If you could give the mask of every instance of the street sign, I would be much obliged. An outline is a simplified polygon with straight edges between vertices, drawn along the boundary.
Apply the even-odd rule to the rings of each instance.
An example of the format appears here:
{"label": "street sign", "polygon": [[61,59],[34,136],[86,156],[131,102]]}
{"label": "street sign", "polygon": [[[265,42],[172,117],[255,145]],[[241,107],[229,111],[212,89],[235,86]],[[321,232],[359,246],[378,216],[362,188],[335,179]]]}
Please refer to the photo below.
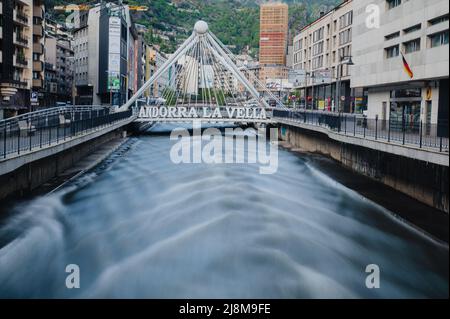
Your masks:
{"label": "street sign", "polygon": [[317,70],[319,71],[314,71],[314,82],[317,84],[330,84],[332,81],[332,71],[330,70]]}
{"label": "street sign", "polygon": [[30,95],[30,102],[33,103],[38,103],[39,99],[38,101],[38,92],[32,91]]}
{"label": "street sign", "polygon": [[266,85],[267,89],[278,90],[286,90],[291,89],[293,88],[293,84],[288,81],[288,79],[267,79],[266,81]]}
{"label": "street sign", "polygon": [[288,78],[289,82],[290,83],[294,86],[292,87],[302,87],[306,85],[306,71],[304,70],[289,70]]}
{"label": "street sign", "polygon": [[120,89],[120,75],[119,73],[111,72],[108,76],[108,90],[111,91],[119,91]]}

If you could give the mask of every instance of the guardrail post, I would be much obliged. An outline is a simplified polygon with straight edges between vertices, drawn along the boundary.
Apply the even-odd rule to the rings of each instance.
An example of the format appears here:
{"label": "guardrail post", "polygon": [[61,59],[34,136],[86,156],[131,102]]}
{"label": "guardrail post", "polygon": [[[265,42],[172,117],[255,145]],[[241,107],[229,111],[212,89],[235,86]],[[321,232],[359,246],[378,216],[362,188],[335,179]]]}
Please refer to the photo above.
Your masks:
{"label": "guardrail post", "polygon": [[388,143],[390,143],[391,137],[391,118],[389,118],[388,127]]}
{"label": "guardrail post", "polygon": [[51,125],[48,125],[49,130],[48,128],[49,134],[49,147],[51,144],[51,132],[52,128]]}
{"label": "guardrail post", "polygon": [[342,114],[338,113],[338,119],[337,123],[338,129],[338,133],[342,132],[341,131],[341,115]]}
{"label": "guardrail post", "polygon": [[28,135],[29,133],[29,151],[33,150],[32,149],[32,137],[31,124],[32,122],[30,118],[29,121],[29,125],[28,123],[29,127],[28,125],[29,130]]}
{"label": "guardrail post", "polygon": [[375,140],[379,139],[378,138],[378,115],[376,115],[375,122]]}
{"label": "guardrail post", "polygon": [[403,136],[403,145],[405,145],[406,139],[406,124],[404,118],[402,122]]}
{"label": "guardrail post", "polygon": [[422,148],[423,142],[423,132],[422,123],[422,119],[420,122],[419,135],[420,133],[420,148]]}
{"label": "guardrail post", "polygon": [[347,117],[348,116],[344,115],[344,132],[346,136],[347,134]]}
{"label": "guardrail post", "polygon": [[6,152],[7,150],[6,146],[6,142],[7,126],[5,122],[4,129],[4,140],[3,138],[4,146],[4,158],[6,158]]}
{"label": "guardrail post", "polygon": [[40,148],[42,148],[42,133],[43,129],[41,127],[40,130],[40,140],[39,138],[40,142]]}
{"label": "guardrail post", "polygon": [[20,143],[21,131],[19,127],[18,128],[18,140],[17,142],[18,154],[20,154]]}
{"label": "guardrail post", "polygon": [[365,124],[363,124],[364,131],[363,135],[365,139],[366,137],[366,129],[367,125]]}

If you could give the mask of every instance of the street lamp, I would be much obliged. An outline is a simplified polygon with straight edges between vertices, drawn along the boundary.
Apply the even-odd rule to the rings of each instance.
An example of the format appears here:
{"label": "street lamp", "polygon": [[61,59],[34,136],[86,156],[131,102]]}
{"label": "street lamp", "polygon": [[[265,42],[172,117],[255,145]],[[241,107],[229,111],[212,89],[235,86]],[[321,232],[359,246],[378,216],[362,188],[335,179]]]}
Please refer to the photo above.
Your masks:
{"label": "street lamp", "polygon": [[340,93],[341,85],[342,69],[343,65],[347,65],[350,66],[354,65],[353,61],[352,60],[352,56],[342,56],[337,67],[336,91],[335,108],[339,114],[341,112],[340,101]]}

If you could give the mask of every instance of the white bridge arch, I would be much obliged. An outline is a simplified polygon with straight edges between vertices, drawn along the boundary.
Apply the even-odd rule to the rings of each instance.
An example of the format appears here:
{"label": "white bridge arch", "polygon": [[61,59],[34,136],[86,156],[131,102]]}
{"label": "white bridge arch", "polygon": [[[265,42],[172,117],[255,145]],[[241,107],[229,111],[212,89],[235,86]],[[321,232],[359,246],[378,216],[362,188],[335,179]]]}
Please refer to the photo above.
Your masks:
{"label": "white bridge arch", "polygon": [[[270,123],[274,106],[285,109],[279,98],[273,94],[244,66],[238,67],[235,62],[236,58],[226,46],[210,31],[207,23],[199,20],[195,25],[193,33],[177,50],[130,99],[127,103],[120,107],[119,111],[135,108],[137,122],[189,122],[195,120],[210,122]],[[145,93],[162,78],[169,78],[161,95],[152,103],[142,98]],[[268,104],[270,100],[272,107]]]}

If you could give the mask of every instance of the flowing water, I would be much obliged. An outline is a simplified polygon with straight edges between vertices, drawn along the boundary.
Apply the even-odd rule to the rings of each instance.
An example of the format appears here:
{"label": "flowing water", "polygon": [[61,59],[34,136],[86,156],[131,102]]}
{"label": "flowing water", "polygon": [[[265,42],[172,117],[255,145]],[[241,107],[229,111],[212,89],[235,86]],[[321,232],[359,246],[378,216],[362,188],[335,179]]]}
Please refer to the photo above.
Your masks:
{"label": "flowing water", "polygon": [[[246,164],[209,165],[205,164],[173,164],[168,155],[173,144],[166,135],[137,136],[96,168],[56,193],[5,209],[9,213],[3,218],[0,228],[0,297],[131,298],[362,298],[448,297],[448,277],[449,255],[448,247],[434,242],[396,219],[386,210],[333,180],[321,172],[307,156],[301,157],[280,149],[278,173],[271,175],[259,175],[259,166]],[[366,288],[366,267],[371,263],[380,267],[380,289]],[[80,270],[80,289],[66,289],[67,264],[77,264]]]}

